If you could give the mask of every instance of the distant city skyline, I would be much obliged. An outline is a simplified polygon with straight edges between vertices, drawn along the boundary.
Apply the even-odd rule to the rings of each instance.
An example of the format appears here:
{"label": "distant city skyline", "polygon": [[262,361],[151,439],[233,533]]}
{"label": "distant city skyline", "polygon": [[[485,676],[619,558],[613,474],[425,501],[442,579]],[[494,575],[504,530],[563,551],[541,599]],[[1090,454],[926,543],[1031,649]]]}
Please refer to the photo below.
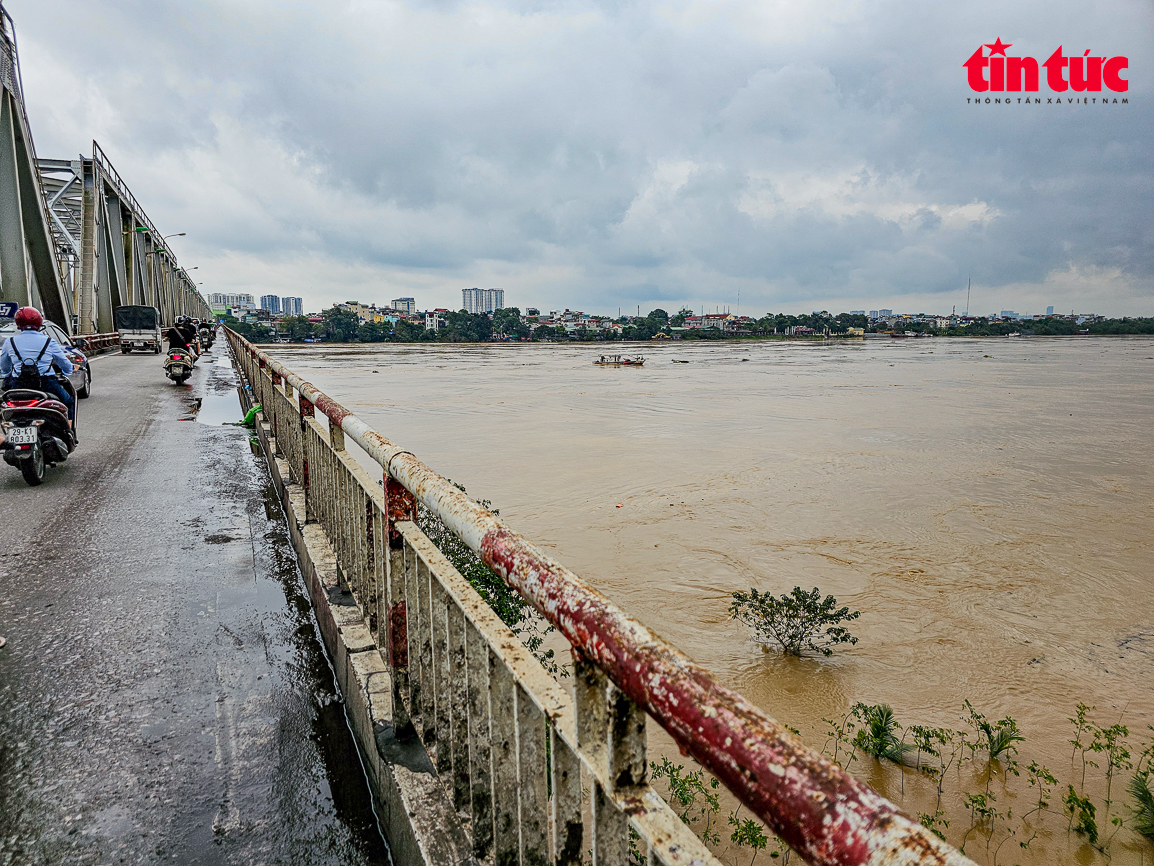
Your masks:
{"label": "distant city skyline", "polygon": [[[759,318],[770,313],[775,314],[800,315],[825,311],[833,315],[845,313],[873,318],[922,314],[943,316],[967,314],[963,302],[944,309],[929,307],[903,307],[843,308],[836,305],[821,305],[821,310],[810,304],[809,309],[781,307],[766,309],[741,309],[733,305],[722,304],[658,303],[646,308],[643,304],[639,314],[645,315],[654,309],[664,309],[671,315],[684,307],[697,314],[723,311]],[[461,294],[461,303],[425,303],[414,297],[395,298],[386,302],[361,297],[361,302],[408,312],[427,311],[436,309],[463,310],[470,312],[489,312],[506,306],[503,289],[487,289],[472,288],[455,290]],[[561,305],[528,304],[514,304],[522,313],[531,308],[541,309],[544,314],[549,310],[571,309],[601,316],[635,315],[637,310],[626,310],[619,307],[608,310],[578,303],[569,303]],[[968,313],[974,317],[1030,317],[1034,315],[1055,315],[1056,305],[1044,303],[1045,312],[1024,308],[1020,311],[1004,307],[984,310],[971,303],[973,310]],[[1058,315],[1111,315],[1108,311],[1092,305],[1058,310]],[[328,305],[311,307],[306,304],[307,312],[318,313]],[[1154,316],[1154,303],[1150,312],[1138,315]]]}

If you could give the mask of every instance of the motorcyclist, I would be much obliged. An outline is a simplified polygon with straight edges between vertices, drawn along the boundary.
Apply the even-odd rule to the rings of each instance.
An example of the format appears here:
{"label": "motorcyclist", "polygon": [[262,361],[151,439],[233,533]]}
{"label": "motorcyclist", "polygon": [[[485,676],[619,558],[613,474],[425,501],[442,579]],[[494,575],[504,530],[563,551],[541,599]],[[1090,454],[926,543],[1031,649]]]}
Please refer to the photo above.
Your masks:
{"label": "motorcyclist", "polygon": [[179,318],[180,326],[186,337],[188,344],[198,356],[202,353],[202,350],[199,339],[197,326],[192,318],[186,316]]}
{"label": "motorcyclist", "polygon": [[196,341],[194,335],[188,326],[186,317],[181,316],[177,318],[176,322],[164,335],[169,344],[169,351],[176,349],[181,349],[194,354],[198,354]]}
{"label": "motorcyclist", "polygon": [[179,327],[180,323],[179,317],[176,323],[165,331],[164,337],[168,342],[169,351],[176,349],[188,349],[188,341],[184,331]]}
{"label": "motorcyclist", "polygon": [[53,365],[66,376],[73,372],[73,364],[58,342],[50,336],[40,333],[43,323],[43,316],[35,307],[22,307],[15,313],[14,320],[18,330],[6,343],[0,353],[0,373],[4,378],[4,389],[12,388],[26,361],[34,362],[40,378],[38,390],[48,393],[60,400],[67,408],[70,423],[74,421],[75,399],[57,378],[53,370]]}

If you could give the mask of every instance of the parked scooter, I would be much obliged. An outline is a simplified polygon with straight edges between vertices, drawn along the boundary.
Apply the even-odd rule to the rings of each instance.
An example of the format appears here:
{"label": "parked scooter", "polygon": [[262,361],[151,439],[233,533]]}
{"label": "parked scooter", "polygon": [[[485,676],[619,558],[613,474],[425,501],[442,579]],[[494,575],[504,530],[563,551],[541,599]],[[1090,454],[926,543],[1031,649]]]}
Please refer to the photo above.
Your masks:
{"label": "parked scooter", "polygon": [[183,384],[190,376],[196,360],[195,352],[189,349],[181,348],[173,348],[168,351],[164,366],[165,375],[174,383],[178,385]]}
{"label": "parked scooter", "polygon": [[[0,395],[0,427],[5,437],[0,446],[0,454],[5,462],[20,469],[27,484],[33,486],[41,484],[47,467],[64,462],[77,445],[74,429],[69,425],[67,407],[55,397],[42,391],[27,389],[11,389]],[[60,382],[75,400],[75,391],[68,379],[61,376]]]}

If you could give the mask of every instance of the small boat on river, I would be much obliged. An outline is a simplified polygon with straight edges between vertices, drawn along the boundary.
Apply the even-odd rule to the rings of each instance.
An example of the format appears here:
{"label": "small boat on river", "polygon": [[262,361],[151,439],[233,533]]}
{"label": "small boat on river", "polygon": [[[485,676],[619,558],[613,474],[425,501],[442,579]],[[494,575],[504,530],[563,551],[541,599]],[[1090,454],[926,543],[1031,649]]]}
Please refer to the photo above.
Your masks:
{"label": "small boat on river", "polygon": [[645,358],[641,357],[634,358],[618,355],[603,355],[598,359],[593,362],[595,365],[620,367],[618,366],[643,366]]}

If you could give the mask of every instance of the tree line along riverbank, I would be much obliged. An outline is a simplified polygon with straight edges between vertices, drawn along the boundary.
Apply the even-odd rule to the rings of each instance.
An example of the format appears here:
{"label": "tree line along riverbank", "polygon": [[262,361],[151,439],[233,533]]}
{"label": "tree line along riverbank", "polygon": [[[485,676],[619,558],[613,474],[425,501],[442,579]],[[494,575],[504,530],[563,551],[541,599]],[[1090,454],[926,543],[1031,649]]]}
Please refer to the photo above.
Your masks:
{"label": "tree line along riverbank", "polygon": [[1128,317],[1081,322],[1059,317],[1023,321],[977,318],[953,327],[939,328],[926,321],[873,322],[866,316],[845,313],[834,316],[827,313],[795,315],[776,314],[748,320],[740,329],[685,328],[686,310],[672,316],[657,308],[644,317],[620,317],[611,328],[592,328],[542,324],[520,314],[519,308],[507,308],[491,313],[449,312],[442,314],[440,327],[430,328],[404,319],[394,322],[360,322],[354,313],[336,306],[324,311],[317,322],[303,316],[285,318],[276,323],[242,322],[228,315],[221,320],[251,342],[404,343],[474,343],[503,341],[562,342],[616,342],[650,340],[706,341],[764,339],[815,339],[889,333],[900,335],[920,334],[949,337],[1009,336],[1073,336],[1154,335],[1154,317]]}

